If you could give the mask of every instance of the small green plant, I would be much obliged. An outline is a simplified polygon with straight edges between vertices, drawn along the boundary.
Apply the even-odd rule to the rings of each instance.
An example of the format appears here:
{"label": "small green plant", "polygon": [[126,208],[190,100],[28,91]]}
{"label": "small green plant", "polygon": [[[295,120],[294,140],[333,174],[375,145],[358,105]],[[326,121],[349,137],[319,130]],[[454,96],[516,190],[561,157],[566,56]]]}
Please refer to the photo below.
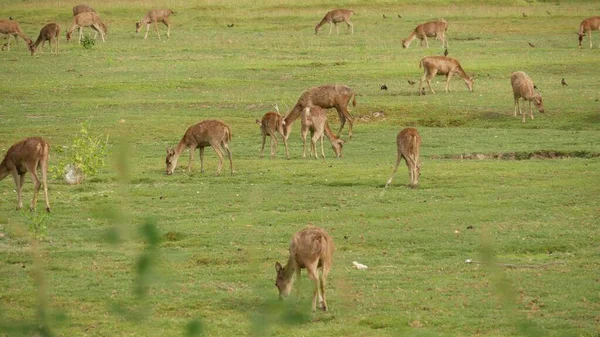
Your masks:
{"label": "small green plant", "polygon": [[91,49],[95,44],[95,40],[90,37],[86,35],[87,36],[84,36],[81,42],[83,47],[86,49]]}
{"label": "small green plant", "polygon": [[83,122],[80,131],[75,137],[71,146],[65,148],[59,149],[59,152],[65,152],[67,156],[56,166],[51,168],[53,175],[58,179],[64,177],[67,182],[73,184],[77,184],[82,182],[84,178],[97,174],[98,170],[106,164],[108,141],[109,137],[101,135],[94,137],[90,136],[88,131],[89,127],[89,122]]}

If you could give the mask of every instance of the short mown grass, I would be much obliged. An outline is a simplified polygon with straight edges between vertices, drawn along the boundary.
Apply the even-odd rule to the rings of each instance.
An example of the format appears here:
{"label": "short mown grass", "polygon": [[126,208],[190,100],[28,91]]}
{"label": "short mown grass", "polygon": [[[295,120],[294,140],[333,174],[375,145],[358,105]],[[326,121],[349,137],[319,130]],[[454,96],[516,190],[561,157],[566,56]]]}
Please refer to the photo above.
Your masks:
{"label": "short mown grass", "polygon": [[[575,32],[581,19],[600,13],[598,2],[452,1],[348,1],[340,3],[317,1],[89,1],[110,26],[106,41],[87,49],[64,40],[74,3],[59,1],[4,2],[0,17],[12,16],[33,39],[45,23],[55,21],[62,25],[60,56],[43,53],[32,58],[22,43],[0,53],[0,153],[25,136],[43,136],[51,145],[50,166],[58,163],[83,122],[90,122],[90,135],[110,135],[110,164],[80,185],[70,186],[59,180],[49,181],[52,212],[45,220],[47,229],[40,240],[33,240],[29,220],[15,209],[16,195],[10,175],[0,183],[0,336],[29,335],[86,336],[524,336],[595,336],[599,334],[598,252],[600,176],[600,95],[596,71],[600,49],[578,48]],[[259,159],[260,131],[254,121],[275,105],[291,107],[304,89],[328,83],[344,83],[358,92],[354,137],[344,145],[344,158],[336,160],[326,143],[326,160],[302,160],[299,125],[295,125],[290,141],[291,160],[286,160],[281,142],[276,159]],[[330,312],[310,313],[311,283],[303,276],[300,297],[278,302],[273,264],[286,261],[291,234],[307,225],[323,226],[333,237],[337,248],[327,288]],[[421,96],[407,81],[418,81],[422,73],[417,64],[423,56],[443,54],[439,41],[430,41],[430,50],[416,45],[404,51],[400,43],[417,24],[439,16],[449,21],[449,51],[476,80],[472,94],[458,77],[451,82],[452,93],[444,93],[442,76],[433,81],[437,94]],[[188,126],[208,118],[218,118],[232,126],[235,175],[230,177],[227,165],[216,178],[216,155],[207,148],[203,175],[197,161],[191,174],[183,171],[189,157],[184,153],[174,176],[165,176],[165,147],[176,145]],[[405,126],[417,127],[422,137],[422,170],[419,189],[407,189],[408,175],[403,163],[390,189],[383,189],[396,157],[395,135]],[[528,72],[542,92],[547,112],[523,123],[514,116],[509,73],[519,70]],[[314,34],[313,28],[327,10],[337,7],[354,8],[355,34]],[[133,27],[149,8],[174,8],[170,40],[161,25],[162,41],[151,31],[146,41]],[[33,188],[28,176],[23,200],[28,204]],[[352,269],[352,260],[368,265],[368,270]],[[330,123],[337,130],[337,116],[332,110]]]}

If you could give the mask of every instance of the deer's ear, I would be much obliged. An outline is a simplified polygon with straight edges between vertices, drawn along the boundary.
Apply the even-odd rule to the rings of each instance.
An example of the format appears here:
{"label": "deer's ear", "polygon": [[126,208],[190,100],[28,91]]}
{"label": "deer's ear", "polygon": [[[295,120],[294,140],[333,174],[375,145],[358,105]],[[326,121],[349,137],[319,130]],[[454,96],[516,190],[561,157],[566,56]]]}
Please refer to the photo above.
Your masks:
{"label": "deer's ear", "polygon": [[278,273],[283,269],[282,265],[278,262],[275,263],[275,268]]}

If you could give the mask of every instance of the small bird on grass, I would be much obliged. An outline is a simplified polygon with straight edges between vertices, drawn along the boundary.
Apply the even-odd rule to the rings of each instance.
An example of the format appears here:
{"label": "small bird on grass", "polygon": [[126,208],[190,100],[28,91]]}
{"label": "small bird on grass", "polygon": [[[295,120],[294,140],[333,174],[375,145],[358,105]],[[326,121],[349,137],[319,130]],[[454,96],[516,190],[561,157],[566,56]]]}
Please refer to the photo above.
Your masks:
{"label": "small bird on grass", "polygon": [[568,86],[568,85],[565,80],[566,79],[562,78],[561,83],[563,86]]}
{"label": "small bird on grass", "polygon": [[387,19],[387,17],[384,13],[383,15],[383,18],[386,19]]}
{"label": "small bird on grass", "polygon": [[13,18],[12,15],[11,17],[10,15],[9,20],[11,20],[12,22]]}
{"label": "small bird on grass", "polygon": [[401,18],[403,17],[399,14],[398,13],[398,18],[402,19]]}
{"label": "small bird on grass", "polygon": [[534,83],[534,89],[538,90],[536,89],[538,89],[536,85]]}
{"label": "small bird on grass", "polygon": [[386,84],[383,84],[380,88],[380,90],[388,90],[388,86],[387,88]]}
{"label": "small bird on grass", "polygon": [[530,42],[528,42],[529,46],[533,48],[536,46]]}
{"label": "small bird on grass", "polygon": [[234,23],[230,24],[227,24],[227,28],[228,26],[229,28],[234,27]]}
{"label": "small bird on grass", "polygon": [[413,85],[417,82],[411,81],[413,80],[408,80],[408,84],[411,85]]}
{"label": "small bird on grass", "polygon": [[446,56],[447,57],[449,53],[448,54],[448,49],[446,48],[444,52],[444,56]]}
{"label": "small bird on grass", "polygon": [[523,17],[527,17],[527,16],[523,11],[522,15]]}
{"label": "small bird on grass", "polygon": [[548,15],[550,15],[552,14],[548,11],[546,11]]}
{"label": "small bird on grass", "polygon": [[426,95],[426,92],[424,87],[423,87],[420,93],[422,95]]}

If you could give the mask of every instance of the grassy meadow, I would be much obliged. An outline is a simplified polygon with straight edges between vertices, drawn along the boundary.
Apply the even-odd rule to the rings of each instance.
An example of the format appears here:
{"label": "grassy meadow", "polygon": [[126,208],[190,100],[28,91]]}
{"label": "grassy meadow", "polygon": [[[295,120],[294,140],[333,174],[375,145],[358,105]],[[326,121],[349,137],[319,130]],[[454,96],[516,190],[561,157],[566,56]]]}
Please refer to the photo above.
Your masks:
{"label": "grassy meadow", "polygon": [[[90,50],[65,40],[75,2],[60,0],[0,1],[0,18],[13,17],[34,41],[43,24],[55,21],[61,25],[60,54],[30,54],[22,41],[0,54],[0,153],[27,136],[41,136],[51,144],[50,166],[57,166],[85,121],[92,136],[109,136],[108,164],[82,184],[73,186],[53,177],[48,183],[52,213],[44,216],[42,195],[36,213],[16,211],[16,191],[10,176],[0,182],[0,336],[598,336],[600,332],[600,207],[600,95],[598,75],[600,33],[594,32],[594,48],[578,48],[576,32],[582,19],[600,14],[598,1],[384,1],[249,0],[158,1],[88,0],[109,26],[105,44],[99,38]],[[303,159],[298,119],[290,137],[291,159],[286,161],[282,142],[275,159],[259,157],[261,134],[255,122],[275,104],[292,107],[304,89],[330,83],[346,84],[358,92],[353,139],[344,128],[344,157],[336,160],[326,140],[326,160]],[[327,229],[336,243],[333,268],[327,281],[329,312],[310,313],[312,286],[305,273],[298,284],[302,296],[279,301],[275,281],[275,261],[286,262],[291,234],[310,224]],[[232,150],[236,174],[231,177],[227,161],[220,176],[215,176],[217,156],[207,147],[202,175],[197,154],[191,174],[184,171],[189,155],[184,151],[174,176],[165,175],[165,148],[175,146],[190,125],[215,117],[229,124],[233,130]],[[417,66],[422,57],[443,54],[440,41],[429,40],[429,50],[414,41],[408,50],[400,44],[418,24],[440,16],[448,21],[449,52],[475,80],[473,93],[455,75],[449,93],[444,93],[444,77],[438,76],[432,84],[437,93],[419,97],[416,84],[423,72]],[[395,162],[397,133],[406,126],[416,127],[422,135],[420,188],[409,189],[407,168],[403,162],[390,189],[383,188]],[[528,73],[542,93],[546,112],[524,122],[514,117],[510,73],[519,69]],[[161,41],[151,29],[147,41],[134,25],[151,8],[173,8],[171,39],[166,39],[166,26],[160,25]],[[344,24],[329,37],[327,24],[316,37],[313,28],[328,10],[339,7],[353,9],[354,35],[348,35]],[[29,174],[24,189],[24,205],[30,202],[33,188]],[[500,154],[512,159],[459,159],[462,155],[486,157]],[[34,239],[31,227],[39,223],[48,228]],[[337,113],[330,111],[330,126],[338,131]],[[352,269],[353,260],[370,266],[367,270]]]}

